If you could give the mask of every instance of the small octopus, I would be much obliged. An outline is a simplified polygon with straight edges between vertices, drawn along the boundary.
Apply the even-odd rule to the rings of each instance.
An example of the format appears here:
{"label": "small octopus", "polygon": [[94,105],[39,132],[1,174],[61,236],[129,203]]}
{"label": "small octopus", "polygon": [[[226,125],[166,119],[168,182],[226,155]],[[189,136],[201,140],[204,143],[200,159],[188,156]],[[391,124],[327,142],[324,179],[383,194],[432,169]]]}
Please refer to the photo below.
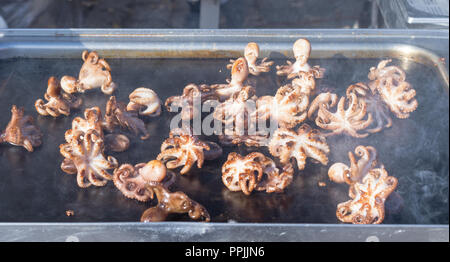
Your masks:
{"label": "small octopus", "polygon": [[384,167],[381,167],[370,170],[366,176],[361,180],[363,181],[353,183],[350,187],[349,194],[350,200],[346,202],[338,204],[336,214],[339,220],[346,223],[361,224],[379,224],[384,220],[385,214],[385,201],[394,190],[397,187],[398,181],[395,177],[389,176]]}
{"label": "small octopus", "polygon": [[103,138],[102,117],[100,108],[96,106],[96,107],[89,108],[85,109],[84,114],[84,118],[80,117],[75,117],[72,122],[72,128],[65,132],[65,138],[66,142],[70,142],[76,133],[81,132],[86,133],[90,130],[95,130]]}
{"label": "small octopus", "polygon": [[107,95],[111,95],[117,87],[115,83],[112,81],[111,72],[110,74],[111,69],[108,63],[104,59],[100,59],[96,51],[88,52],[86,49],[82,54],[82,58],[84,62],[81,68],[79,75],[78,80],[71,76],[63,76],[61,79],[61,86],[65,92],[70,93],[80,92],[83,93],[88,90],[100,87],[102,92]]}
{"label": "small octopus", "polygon": [[310,104],[308,111],[308,119],[314,120],[317,116],[316,112],[317,113],[322,103],[323,104],[324,104],[326,108],[329,108],[335,106],[337,102],[338,97],[336,94],[329,92],[325,92],[317,95],[314,99]]}
{"label": "small octopus", "polygon": [[85,109],[84,114],[84,118],[79,117],[75,117],[72,123],[72,128],[66,131],[65,136],[66,142],[70,143],[74,135],[79,132],[86,133],[90,130],[94,130],[103,138],[105,145],[105,150],[110,150],[114,152],[122,152],[128,149],[130,144],[130,141],[127,136],[120,134],[110,134],[104,135],[103,128],[103,121],[101,111],[99,107],[93,107]]}
{"label": "small octopus", "polygon": [[170,97],[166,100],[165,105],[166,109],[170,112],[176,112],[178,108],[181,108],[181,119],[187,121],[195,118],[201,114],[201,107],[203,103],[209,99],[217,99],[215,92],[209,89],[209,86],[205,85],[201,85],[189,84],[183,90],[183,94],[180,96],[174,96]]}
{"label": "small octopus", "polygon": [[396,66],[388,66],[386,65],[392,62],[391,58],[386,60],[384,60],[380,61],[376,68],[375,67],[371,67],[368,75],[368,79],[372,81],[368,84],[371,90],[376,90],[381,85],[383,85],[383,81],[387,78],[392,78],[397,82],[404,82],[406,79],[406,73],[400,67]]}
{"label": "small octopus", "polygon": [[391,111],[395,114],[397,118],[404,119],[409,117],[411,112],[415,111],[418,106],[418,102],[414,97],[416,96],[416,92],[411,86],[408,82],[404,81],[397,84],[395,82],[392,78],[388,78],[383,86],[379,86],[378,91],[380,95],[385,102],[389,107]]}
{"label": "small octopus", "polygon": [[165,102],[165,106],[169,112],[177,112],[177,108],[182,108],[181,113],[181,120],[190,120],[201,114],[201,107],[204,102],[214,100],[223,102],[232,96],[233,94],[238,93],[244,88],[244,83],[248,76],[249,70],[245,58],[239,58],[233,64],[231,72],[231,81],[227,79],[228,84],[199,85],[199,86],[191,83],[184,88],[182,96],[173,96],[168,98]]}
{"label": "small octopus", "polygon": [[249,69],[247,61],[245,58],[241,57],[236,60],[233,64],[231,68],[231,80],[227,80],[228,84],[218,84],[210,85],[210,89],[213,91],[220,101],[224,101],[230,97],[234,94],[240,92],[244,87],[244,83],[247,79],[249,73]]}
{"label": "small octopus", "polygon": [[281,170],[276,166],[275,162],[271,159],[269,159],[263,169],[267,177],[263,178],[257,185],[255,189],[257,191],[264,191],[267,193],[272,193],[274,192],[279,193],[283,192],[286,187],[292,183],[294,171],[293,165],[289,163],[283,166]]}
{"label": "small octopus", "polygon": [[258,152],[254,152],[249,154],[244,157],[237,153],[233,152],[228,155],[227,160],[222,167],[222,180],[225,186],[231,191],[242,191],[245,195],[250,195],[253,190],[257,187],[257,185],[262,178],[264,173],[263,166],[264,163],[267,159],[263,154]]}
{"label": "small octopus", "polygon": [[218,105],[215,109],[213,115],[214,119],[221,121],[225,125],[225,129],[228,130],[235,129],[236,133],[245,132],[252,123],[252,119],[249,118],[251,114],[255,111],[255,91],[253,87],[249,86],[234,94],[228,99],[224,102]]}
{"label": "small octopus", "polygon": [[191,199],[184,193],[180,191],[176,192],[171,192],[163,185],[160,183],[150,182],[145,185],[148,191],[154,192],[156,196],[158,201],[157,205],[146,210],[144,212],[141,217],[141,222],[156,222],[165,221],[170,213],[176,213],[180,214],[187,213],[191,219],[196,220],[203,219],[204,222],[210,222],[210,216],[208,212],[205,207],[195,201]]}
{"label": "small octopus", "polygon": [[291,85],[286,85],[279,88],[274,96],[266,96],[260,97],[257,101],[257,107],[256,114],[258,120],[266,120],[268,119],[275,120],[280,127],[292,128],[305,120],[307,116],[306,110],[307,110],[309,103],[309,99],[307,95],[299,91]]}
{"label": "small octopus", "polygon": [[402,69],[396,66],[385,66],[392,61],[390,60],[384,60],[379,63],[377,68],[372,67],[368,76],[369,80],[373,80],[369,83],[369,87],[373,90],[376,89],[383,100],[388,106],[391,111],[400,119],[408,118],[411,112],[415,111],[418,106],[418,102],[415,98],[416,92],[406,80],[406,74]]}
{"label": "small octopus", "polygon": [[248,146],[257,147],[267,145],[269,133],[263,130],[256,130],[257,126],[256,101],[255,91],[253,87],[247,86],[237,93],[236,93],[226,101],[218,105],[214,110],[213,117],[224,124],[224,132],[218,136],[220,143],[225,145],[238,144],[244,144]]}
{"label": "small octopus", "polygon": [[114,169],[118,167],[118,162],[113,156],[104,157],[104,143],[102,137],[94,130],[90,130],[86,133],[80,132],[76,132],[70,142],[65,144],[60,145],[60,153],[65,158],[60,168],[66,173],[71,174],[77,174],[77,182],[79,187],[85,188],[92,185],[99,186],[104,186],[107,182],[107,181],[112,179],[112,175],[106,171],[109,169]]}
{"label": "small octopus", "polygon": [[325,70],[317,66],[311,67],[307,62],[310,56],[311,49],[311,45],[309,41],[305,39],[298,39],[293,46],[293,50],[294,56],[296,60],[293,64],[289,61],[287,61],[287,65],[280,66],[276,66],[277,71],[277,75],[282,76],[286,75],[289,80],[297,76],[299,72],[303,72],[312,73],[315,78],[323,78]]}
{"label": "small octopus", "polygon": [[[326,130],[330,130],[333,132],[326,133],[323,135],[328,136],[342,134],[347,134],[354,137],[361,138],[367,137],[369,133],[360,134],[358,131],[366,129],[373,121],[371,113],[367,113],[367,106],[364,100],[358,99],[355,93],[350,93],[348,97],[341,97],[337,105],[336,112],[333,113],[329,111],[329,105],[325,103],[320,103],[318,113],[315,122],[317,126]],[[346,101],[348,106],[345,110]],[[316,104],[313,100],[312,104]],[[363,118],[367,116],[367,120]],[[332,103],[331,106],[335,106]]]}
{"label": "small octopus", "polygon": [[325,137],[320,134],[317,130],[313,129],[307,124],[302,124],[297,130],[297,132],[286,128],[278,128],[273,135],[268,146],[270,154],[276,157],[279,157],[282,164],[288,164],[292,158],[295,158],[297,162],[297,168],[302,171],[305,167],[307,157],[310,157],[318,161],[324,165],[328,164],[328,159],[327,155],[330,151],[328,144],[326,142]]}
{"label": "small octopus", "polygon": [[300,92],[306,94],[308,97],[312,95],[317,91],[315,91],[316,83],[315,78],[313,73],[309,72],[304,72],[302,71],[298,73],[298,77],[294,78],[291,83],[293,87],[297,88]]}
{"label": "small octopus", "polygon": [[378,163],[377,158],[377,152],[375,148],[371,146],[364,146],[360,145],[355,148],[356,155],[360,158],[356,162],[355,156],[352,152],[348,152],[348,156],[350,160],[350,167],[343,163],[335,163],[329,168],[328,173],[329,178],[333,181],[337,183],[346,183],[350,185],[356,182],[360,182],[369,172],[371,170],[375,168]]}
{"label": "small octopus", "polygon": [[128,198],[144,202],[148,201],[153,198],[154,192],[145,186],[149,182],[158,182],[163,184],[168,187],[175,182],[175,176],[173,172],[168,171],[163,163],[158,160],[153,160],[146,163],[140,163],[133,166],[129,164],[123,164],[118,168],[114,170],[113,179],[114,185]]}
{"label": "small octopus", "polygon": [[72,95],[62,91],[60,83],[58,79],[52,76],[48,80],[48,85],[47,90],[44,97],[48,102],[46,103],[41,99],[36,100],[35,107],[38,113],[45,116],[50,115],[57,118],[61,114],[66,116],[70,115],[71,109],[78,109],[82,103],[82,99],[76,98]]}
{"label": "small octopus", "polygon": [[222,180],[225,186],[231,191],[241,191],[246,195],[250,195],[253,190],[261,191],[265,191],[268,193],[277,192],[281,192],[292,182],[294,170],[291,164],[286,165],[283,167],[281,173],[279,168],[277,168],[275,162],[271,159],[258,152],[254,152],[244,156],[239,155],[238,153],[233,152],[228,155],[227,160],[222,167]]}
{"label": "small octopus", "polygon": [[367,132],[372,133],[380,132],[384,128],[388,128],[392,126],[392,119],[389,113],[389,108],[377,92],[372,90],[366,85],[360,82],[349,86],[346,91],[346,95],[348,96],[352,93],[355,93],[358,97],[358,99],[363,99],[367,106],[367,112],[373,116],[374,120],[371,125],[368,126],[366,130]]}
{"label": "small octopus", "polygon": [[[267,61],[267,57],[263,58],[258,64],[257,61],[260,51],[258,44],[253,42],[249,42],[245,48],[244,52],[244,56],[248,64],[249,72],[251,74],[257,76],[264,72],[268,72],[270,71],[270,67],[272,66],[274,62],[272,61]],[[230,60],[231,64],[228,64],[226,68],[231,69],[235,61],[236,60]]]}
{"label": "small octopus", "polygon": [[40,130],[35,124],[32,116],[24,115],[24,108],[19,108],[15,105],[13,105],[11,111],[12,115],[10,120],[5,130],[0,133],[0,143],[8,143],[17,146],[23,146],[28,152],[33,152],[34,148],[39,146],[42,144],[42,140],[43,134]]}
{"label": "small octopus", "polygon": [[195,162],[197,162],[197,168],[202,168],[204,160],[214,160],[222,154],[222,148],[214,142],[205,142],[201,140],[195,135],[189,134],[184,131],[180,131],[176,129],[170,133],[168,138],[161,144],[161,152],[156,159],[167,163],[166,164],[167,168],[172,169],[182,166],[184,167],[180,170],[180,174],[186,174],[191,169]]}
{"label": "small octopus", "polygon": [[106,105],[106,109],[103,126],[108,132],[112,132],[118,126],[128,129],[136,134],[143,133],[141,137],[142,140],[148,139],[150,136],[145,126],[145,124],[142,120],[138,118],[138,113],[135,111],[128,111],[125,104],[121,102],[117,102],[115,96],[111,96],[109,100]]}
{"label": "small octopus", "polygon": [[152,117],[161,115],[161,102],[156,93],[151,89],[141,87],[134,90],[129,96],[130,101],[127,105],[127,111],[138,111],[139,115],[150,116]]}

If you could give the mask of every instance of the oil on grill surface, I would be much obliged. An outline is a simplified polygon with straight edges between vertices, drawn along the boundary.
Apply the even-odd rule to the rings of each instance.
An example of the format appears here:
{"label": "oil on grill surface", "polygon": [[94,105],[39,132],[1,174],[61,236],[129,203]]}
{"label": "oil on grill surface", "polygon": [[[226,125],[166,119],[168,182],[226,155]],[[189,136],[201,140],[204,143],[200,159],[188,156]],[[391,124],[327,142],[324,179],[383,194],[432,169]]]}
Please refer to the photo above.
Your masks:
{"label": "oil on grill surface", "polygon": [[[333,223],[339,223],[335,214],[337,204],[348,200],[348,186],[332,183],[327,176],[327,168],[335,162],[348,161],[347,152],[352,150],[358,145],[371,145],[377,148],[380,162],[384,164],[389,174],[400,179],[397,190],[404,200],[402,209],[393,213],[388,206],[384,224],[448,224],[449,146],[449,98],[448,91],[434,69],[411,61],[394,59],[394,63],[405,69],[408,80],[416,90],[419,106],[409,119],[400,120],[395,118],[392,127],[363,139],[358,139],[345,136],[336,136],[327,139],[331,149],[328,166],[324,166],[308,161],[306,169],[296,172],[293,183],[282,194],[255,192],[246,197],[242,192],[229,192],[221,182],[221,167],[230,151],[236,151],[242,154],[252,151],[245,147],[225,147],[223,157],[215,161],[206,161],[202,169],[193,168],[187,175],[179,176],[173,189],[183,191],[207,208],[211,215],[212,222]],[[79,188],[76,183],[76,176],[63,173],[60,168],[62,159],[58,147],[64,140],[64,132],[70,128],[72,119],[82,114],[84,108],[99,105],[103,111],[108,97],[96,89],[79,95],[85,100],[82,109],[74,112],[70,117],[51,118],[38,115],[34,108],[35,100],[42,97],[45,92],[47,80],[49,76],[77,75],[82,64],[81,59],[37,59],[15,58],[0,61],[0,127],[4,128],[9,121],[11,104],[24,106],[27,114],[32,115],[44,134],[43,145],[30,154],[20,147],[0,144],[0,222],[98,222],[139,221],[142,212],[156,202],[142,203],[125,198],[110,181],[105,187]],[[181,94],[183,87],[189,83],[224,83],[229,76],[225,59],[190,60],[184,59],[107,59],[111,66],[113,79],[119,87],[115,94],[120,101],[128,102],[128,93],[138,87],[143,86],[154,89],[163,101],[169,96]],[[381,59],[356,59],[336,58],[310,61],[312,65],[319,65],[327,69],[326,77],[318,83],[335,89],[341,96],[350,84],[366,80],[370,66],[376,66]],[[164,111],[161,116],[147,121],[147,128],[151,134],[150,139],[143,141],[132,135],[130,149],[122,153],[110,153],[121,163],[135,164],[157,158],[162,141],[168,136],[170,119],[175,115]],[[256,88],[258,96],[272,95],[284,80],[277,77],[273,68],[270,73],[249,79]],[[173,215],[168,218],[174,221],[188,220],[186,216]],[[75,215],[67,218],[65,210],[74,210]],[[283,64],[286,60],[275,60],[275,64]],[[326,187],[320,187],[317,182],[326,182]],[[267,149],[262,152],[269,156]]]}

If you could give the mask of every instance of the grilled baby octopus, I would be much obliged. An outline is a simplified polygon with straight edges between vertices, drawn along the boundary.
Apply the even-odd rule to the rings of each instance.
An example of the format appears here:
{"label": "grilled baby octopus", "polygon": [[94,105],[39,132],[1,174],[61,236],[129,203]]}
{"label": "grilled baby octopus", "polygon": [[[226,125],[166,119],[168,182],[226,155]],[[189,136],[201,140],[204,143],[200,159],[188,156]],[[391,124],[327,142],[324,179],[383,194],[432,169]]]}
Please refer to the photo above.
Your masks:
{"label": "grilled baby octopus", "polygon": [[254,88],[250,86],[246,86],[240,91],[234,94],[227,100],[216,107],[212,117],[222,122],[225,126],[224,133],[218,136],[221,143],[226,145],[233,144],[245,144],[248,146],[259,146],[266,145],[269,134],[268,132],[260,131],[256,130],[256,97],[254,96],[255,92]]}
{"label": "grilled baby octopus", "polygon": [[406,75],[402,69],[396,66],[385,66],[392,61],[390,60],[384,60],[379,63],[377,68],[371,68],[368,76],[371,81],[368,86],[373,90],[376,89],[383,100],[394,114],[399,118],[403,119],[409,117],[410,113],[416,110],[418,106],[418,102],[415,98],[416,92],[409,83],[405,81]]}
{"label": "grilled baby octopus", "polygon": [[361,224],[379,224],[384,220],[385,214],[384,204],[389,195],[394,191],[397,186],[398,182],[396,178],[388,175],[387,171],[382,167],[378,168],[372,169],[362,179],[362,181],[353,183],[350,188],[349,195],[352,199],[346,202],[338,204],[336,214],[339,220],[346,223]]}
{"label": "grilled baby octopus", "polygon": [[130,101],[127,106],[127,111],[138,111],[140,115],[149,116],[153,117],[154,116],[159,116],[161,112],[161,102],[157,95],[153,90],[146,88],[141,87],[134,90],[129,96]]}
{"label": "grilled baby octopus", "polygon": [[[261,73],[264,72],[268,72],[270,71],[270,67],[272,66],[274,62],[272,61],[267,61],[267,57],[263,58],[258,64],[257,62],[257,58],[258,60],[260,50],[258,44],[253,42],[249,42],[245,48],[244,52],[244,56],[247,62],[250,74],[257,76]],[[231,64],[228,64],[226,68],[231,69],[235,61],[236,60],[230,60]]]}
{"label": "grilled baby octopus", "polygon": [[176,112],[177,108],[181,108],[181,120],[188,120],[193,119],[198,116],[201,112],[201,107],[202,103],[209,99],[217,99],[215,92],[210,89],[208,85],[202,85],[188,84],[183,90],[183,94],[180,96],[173,96],[168,98],[165,103],[166,108],[170,112]]}
{"label": "grilled baby octopus", "polygon": [[155,206],[145,210],[141,217],[141,222],[156,222],[165,221],[168,215],[172,213],[187,213],[191,219],[196,220],[203,219],[205,223],[210,221],[210,216],[208,212],[205,207],[195,201],[191,199],[184,193],[180,191],[176,192],[171,192],[163,185],[160,183],[150,182],[145,185],[147,190],[155,193],[159,203]]}
{"label": "grilled baby octopus", "polygon": [[163,184],[168,187],[175,181],[175,176],[173,172],[167,171],[165,166],[160,160],[153,160],[146,163],[140,163],[133,166],[129,164],[123,164],[118,168],[114,170],[113,181],[116,187],[128,198],[135,199],[139,201],[145,202],[153,198],[154,192],[150,190],[146,186],[147,183],[152,182],[158,182]]}
{"label": "grilled baby octopus", "polygon": [[352,152],[348,152],[348,156],[350,160],[350,167],[343,163],[336,163],[331,166],[328,171],[328,175],[331,180],[337,183],[346,183],[352,185],[353,183],[361,181],[369,172],[371,170],[375,168],[377,164],[377,153],[375,148],[371,146],[361,146],[361,145],[355,148],[355,153],[360,159],[356,160],[355,156]]}
{"label": "grilled baby octopus", "polygon": [[79,132],[86,133],[90,130],[95,130],[104,141],[106,149],[116,152],[122,152],[128,149],[130,143],[129,139],[125,135],[119,134],[110,134],[104,135],[103,128],[103,121],[101,111],[99,107],[94,107],[85,109],[84,114],[84,118],[79,117],[75,117],[72,123],[72,128],[66,131],[65,136],[65,140],[69,143],[72,139],[74,135]]}
{"label": "grilled baby octopus", "polygon": [[80,187],[84,188],[92,185],[99,186],[104,186],[107,182],[107,181],[112,179],[112,175],[106,171],[109,169],[113,169],[117,168],[118,164],[117,160],[113,156],[104,157],[104,143],[102,137],[95,130],[91,129],[84,133],[79,131],[74,134],[70,142],[60,145],[60,154],[65,157],[60,169],[69,174],[77,174],[77,182]]}
{"label": "grilled baby octopus", "polygon": [[226,131],[231,131],[231,129],[234,129],[235,133],[239,134],[240,133],[244,134],[244,133],[252,123],[252,119],[249,118],[252,112],[250,111],[252,110],[251,106],[256,104],[250,102],[255,101],[254,96],[255,92],[254,87],[248,86],[240,91],[234,94],[228,99],[224,102],[218,105],[214,110],[213,117],[217,120],[221,121],[225,126]]}
{"label": "grilled baby octopus", "polygon": [[215,100],[224,101],[229,98],[234,94],[240,92],[244,87],[244,82],[247,78],[249,72],[246,60],[243,58],[239,58],[234,63],[231,72],[231,81],[227,80],[228,84],[199,85],[193,84],[187,85],[183,90],[183,94],[180,96],[173,96],[168,98],[164,104],[169,112],[176,112],[177,108],[182,108],[181,115],[181,120],[190,120],[201,114],[201,107],[204,102],[210,100]]}
{"label": "grilled baby octopus", "polygon": [[197,162],[197,168],[202,168],[204,160],[211,160],[219,157],[222,153],[222,148],[214,142],[205,142],[201,140],[196,136],[183,131],[179,132],[177,129],[170,133],[168,138],[161,144],[161,152],[157,157],[157,159],[166,163],[167,168],[172,169],[182,166],[184,167],[179,171],[182,175],[186,173],[191,169],[195,162]]}
{"label": "grilled baby octopus", "polygon": [[316,84],[314,74],[310,72],[299,72],[297,77],[292,80],[292,86],[294,86],[299,92],[303,93],[309,97],[310,96],[316,92],[315,90]]}
{"label": "grilled baby octopus", "polygon": [[396,66],[388,66],[386,65],[392,62],[391,58],[386,60],[383,60],[378,64],[376,68],[375,67],[371,67],[369,72],[368,77],[370,81],[369,86],[371,90],[375,90],[382,86],[385,79],[390,78],[391,78],[397,82],[404,82],[406,79],[406,74],[400,67]]}
{"label": "grilled baby octopus", "polygon": [[142,120],[138,118],[138,114],[137,111],[128,111],[125,104],[121,102],[116,101],[115,96],[111,96],[109,100],[106,105],[105,119],[103,125],[107,131],[112,132],[118,126],[128,129],[136,134],[142,133],[141,139],[144,140],[149,138],[150,136],[145,126],[145,124]]}
{"label": "grilled baby octopus", "polygon": [[[348,97],[341,97],[337,105],[336,112],[333,113],[329,111],[330,107],[334,106],[334,104],[320,103],[318,113],[315,122],[317,126],[324,129],[333,131],[328,133],[324,134],[326,136],[342,134],[344,133],[354,137],[361,138],[366,137],[370,134],[368,133],[359,134],[358,131],[366,129],[373,121],[371,113],[366,114],[367,106],[364,100],[358,98],[355,93],[350,93]],[[345,107],[347,101],[347,110]],[[367,119],[363,119],[368,115]],[[313,104],[317,104],[314,101]]]}
{"label": "grilled baby octopus", "polygon": [[50,115],[57,118],[61,114],[66,116],[70,115],[70,112],[72,108],[76,109],[80,107],[82,103],[82,100],[62,91],[60,83],[56,78],[52,76],[48,80],[48,87],[44,97],[48,101],[46,104],[43,99],[38,99],[35,103],[35,107],[38,113],[45,116]]}
{"label": "grilled baby octopus", "polygon": [[231,81],[227,79],[228,84],[215,84],[210,86],[211,89],[217,97],[218,97],[219,101],[223,101],[227,99],[244,88],[244,83],[247,79],[249,73],[249,69],[248,64],[246,59],[241,57],[236,60],[233,64],[231,68]]}
{"label": "grilled baby octopus", "polygon": [[351,93],[355,93],[361,101],[362,100],[366,103],[367,107],[367,112],[371,114],[374,120],[371,125],[367,127],[366,131],[370,133],[375,133],[380,131],[384,128],[388,128],[392,126],[392,118],[390,117],[389,108],[377,92],[377,90],[372,90],[365,84],[360,82],[349,86],[346,91],[347,98]]}
{"label": "grilled baby octopus", "polygon": [[234,152],[233,152],[228,155],[227,161],[224,164],[222,168],[222,180],[224,184],[229,190],[234,191],[241,191],[248,196],[256,187],[259,182],[263,176],[263,162],[266,161],[266,157],[262,154],[258,152],[251,153],[244,157]]}
{"label": "grilled baby octopus", "polygon": [[290,164],[284,166],[281,172],[276,166],[273,160],[258,152],[251,153],[243,157],[237,153],[233,152],[228,155],[228,157],[222,168],[222,180],[225,186],[231,191],[241,191],[246,195],[250,195],[253,190],[261,191],[265,191],[268,193],[277,192],[281,192],[292,182],[294,170]]}
{"label": "grilled baby octopus", "polygon": [[318,161],[324,165],[328,164],[328,159],[327,155],[330,150],[324,137],[317,130],[313,129],[307,124],[302,124],[297,130],[297,132],[286,128],[280,128],[275,131],[268,146],[271,154],[276,157],[279,157],[282,164],[288,164],[292,157],[296,159],[298,169],[302,171],[305,167],[307,157],[310,157]]}
{"label": "grilled baby octopus", "polygon": [[34,124],[34,119],[30,116],[24,114],[24,108],[19,108],[15,105],[13,105],[11,111],[12,114],[11,119],[4,131],[0,133],[0,143],[8,143],[17,146],[23,146],[28,152],[33,152],[34,148],[40,146],[42,143],[42,137],[43,135],[39,128]]}
{"label": "grilled baby octopus", "polygon": [[264,174],[266,174],[266,177],[263,176],[262,180],[256,186],[255,190],[260,191],[266,191],[266,193],[278,192],[283,192],[286,187],[292,182],[293,178],[294,170],[293,165],[289,163],[283,166],[281,170],[276,166],[275,162],[271,159],[267,158],[267,160],[264,165],[263,170]]}
{"label": "grilled baby octopus", "polygon": [[277,71],[277,75],[284,76],[285,74],[289,80],[297,76],[299,72],[303,72],[312,73],[315,78],[322,78],[325,70],[317,66],[311,67],[307,62],[309,58],[311,50],[311,46],[309,41],[305,39],[298,39],[293,46],[293,50],[294,56],[296,60],[293,64],[289,61],[287,61],[287,65],[280,66],[276,66]]}
{"label": "grilled baby octopus", "polygon": [[292,128],[305,120],[307,115],[306,111],[309,104],[308,96],[296,88],[291,85],[286,85],[279,88],[274,96],[266,96],[260,97],[257,101],[257,107],[256,114],[258,120],[264,120],[271,119],[276,121],[280,127]]}
{"label": "grilled baby octopus", "polygon": [[82,58],[84,62],[81,68],[79,75],[78,80],[71,76],[63,76],[61,80],[61,86],[65,92],[70,93],[80,92],[83,93],[88,90],[100,87],[102,92],[105,94],[110,95],[113,93],[116,88],[115,84],[112,80],[110,71],[111,71],[109,64],[103,59],[100,59],[96,51],[91,52],[85,51],[82,54]]}
{"label": "grilled baby octopus", "polygon": [[85,109],[84,114],[84,118],[80,117],[75,117],[72,122],[72,128],[66,131],[65,138],[66,142],[70,142],[76,133],[81,132],[86,133],[90,130],[95,130],[99,136],[103,137],[102,120],[102,116],[101,111],[99,107],[94,107]]}

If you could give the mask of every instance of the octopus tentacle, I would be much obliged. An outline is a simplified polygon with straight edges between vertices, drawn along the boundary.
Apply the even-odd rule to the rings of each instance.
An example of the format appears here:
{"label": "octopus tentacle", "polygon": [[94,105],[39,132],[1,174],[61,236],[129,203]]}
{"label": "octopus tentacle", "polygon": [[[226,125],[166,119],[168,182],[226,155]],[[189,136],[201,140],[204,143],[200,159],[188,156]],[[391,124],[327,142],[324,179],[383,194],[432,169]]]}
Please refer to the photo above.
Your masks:
{"label": "octopus tentacle", "polygon": [[[361,134],[357,132],[366,129],[373,121],[371,113],[367,114],[365,101],[359,100],[355,93],[351,92],[348,97],[341,97],[339,101],[335,112],[330,112],[327,103],[318,103],[319,108],[315,122],[320,128],[332,131],[323,135],[328,136],[345,133],[351,136],[360,138],[368,136],[369,132]],[[363,118],[367,116],[367,120]],[[347,110],[345,107],[347,103]]]}
{"label": "octopus tentacle", "polygon": [[310,157],[324,164],[328,163],[327,154],[330,150],[323,136],[306,124],[304,124],[296,130],[297,132],[284,128],[280,128],[274,132],[269,144],[269,152],[276,157],[280,157],[280,162],[283,164],[288,164],[291,158],[295,158],[297,161],[297,166],[299,170],[303,169],[305,165],[307,157]]}
{"label": "octopus tentacle", "polygon": [[70,140],[65,144],[60,145],[60,153],[65,159],[60,168],[65,172],[72,174],[76,169],[77,177],[77,182],[80,187],[87,187],[91,185],[100,186],[104,186],[107,182],[107,181],[112,179],[112,175],[105,170],[110,169],[115,169],[118,165],[117,161],[113,156],[104,157],[104,146],[103,139],[99,133],[93,129],[91,129],[85,132],[79,130],[75,130]]}
{"label": "octopus tentacle", "polygon": [[231,191],[241,191],[246,195],[250,195],[253,190],[268,192],[266,193],[281,192],[292,182],[293,170],[292,165],[288,164],[283,167],[282,172],[276,166],[273,160],[258,152],[254,152],[244,156],[242,156],[235,152],[231,152],[228,156],[227,160],[222,167],[222,180],[225,186]]}
{"label": "octopus tentacle", "polygon": [[[190,170],[197,160],[197,167],[202,168],[205,158],[205,153],[209,160],[215,159],[221,155],[222,149],[216,143],[207,143],[202,141],[196,136],[192,135],[192,132],[188,130],[173,130],[173,132],[171,131],[168,138],[161,144],[161,152],[156,158],[166,163],[167,168],[172,169],[184,165],[184,167],[180,170],[180,174],[185,174]],[[209,147],[213,144],[213,148]]]}
{"label": "octopus tentacle", "polygon": [[165,186],[168,187],[175,182],[175,176],[173,172],[168,171],[163,163],[157,160],[153,160],[146,163],[140,163],[133,166],[129,164],[124,164],[114,170],[113,179],[114,185],[128,198],[135,199],[139,201],[145,202],[154,198],[154,192],[150,188],[146,187],[146,183],[160,183]]}
{"label": "octopus tentacle", "polygon": [[312,69],[307,62],[309,58],[311,50],[311,46],[310,42],[306,39],[298,39],[293,46],[293,50],[294,56],[296,60],[294,63],[287,61],[287,65],[280,66],[276,66],[277,71],[276,74],[280,76],[287,76],[288,79],[291,79],[295,77],[301,72],[307,72],[313,74],[317,78],[322,78],[324,74],[324,69],[318,66],[314,66]]}
{"label": "octopus tentacle", "polygon": [[206,222],[210,222],[210,216],[206,209],[201,205],[188,197],[185,193],[181,192],[176,192],[172,193],[163,185],[159,183],[154,183],[152,182],[145,185],[147,189],[152,191],[155,193],[158,200],[158,204],[153,207],[148,209],[142,214],[141,219],[142,222],[151,222],[164,221],[170,213],[187,213],[191,219],[196,219],[194,220],[202,219]]}
{"label": "octopus tentacle", "polygon": [[33,152],[35,147],[42,145],[42,137],[43,135],[39,128],[34,124],[34,119],[30,116],[24,114],[24,108],[19,108],[14,104],[11,109],[11,118],[8,124],[4,130],[0,134],[0,143],[8,143],[12,145],[18,146],[22,146],[29,152]]}
{"label": "octopus tentacle", "polygon": [[387,171],[382,167],[370,170],[366,176],[359,182],[353,183],[349,191],[349,195],[352,199],[343,203],[338,204],[336,214],[339,220],[346,223],[363,224],[378,224],[382,222],[385,216],[384,205],[386,198],[395,190],[398,182],[396,178],[388,175]]}
{"label": "octopus tentacle", "polygon": [[97,88],[101,88],[102,92],[109,95],[112,94],[117,87],[115,83],[112,81],[111,74],[111,69],[108,63],[104,59],[100,59],[96,51],[88,52],[86,49],[82,54],[82,58],[84,62],[80,70],[79,74],[78,79],[70,76],[64,76],[61,80],[61,85],[65,92],[72,93],[78,92],[83,93],[87,90]]}

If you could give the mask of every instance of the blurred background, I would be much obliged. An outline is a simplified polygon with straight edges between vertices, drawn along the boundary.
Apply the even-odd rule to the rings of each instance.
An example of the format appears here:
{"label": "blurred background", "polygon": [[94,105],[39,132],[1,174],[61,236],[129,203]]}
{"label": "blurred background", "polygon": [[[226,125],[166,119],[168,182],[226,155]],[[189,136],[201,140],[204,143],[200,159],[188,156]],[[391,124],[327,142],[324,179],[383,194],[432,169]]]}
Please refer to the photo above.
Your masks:
{"label": "blurred background", "polygon": [[281,1],[269,0],[125,0],[116,1],[93,0],[0,0],[0,15],[8,28],[225,28],[352,28],[384,27],[383,19],[378,19],[380,10],[372,5],[376,2],[369,0],[342,0],[338,1],[322,0],[285,0]]}
{"label": "blurred background", "polygon": [[449,13],[449,0],[283,0],[279,1],[275,0],[122,0],[118,1],[98,0],[0,0],[0,28],[221,28],[225,29],[236,28],[404,28],[448,29]]}

